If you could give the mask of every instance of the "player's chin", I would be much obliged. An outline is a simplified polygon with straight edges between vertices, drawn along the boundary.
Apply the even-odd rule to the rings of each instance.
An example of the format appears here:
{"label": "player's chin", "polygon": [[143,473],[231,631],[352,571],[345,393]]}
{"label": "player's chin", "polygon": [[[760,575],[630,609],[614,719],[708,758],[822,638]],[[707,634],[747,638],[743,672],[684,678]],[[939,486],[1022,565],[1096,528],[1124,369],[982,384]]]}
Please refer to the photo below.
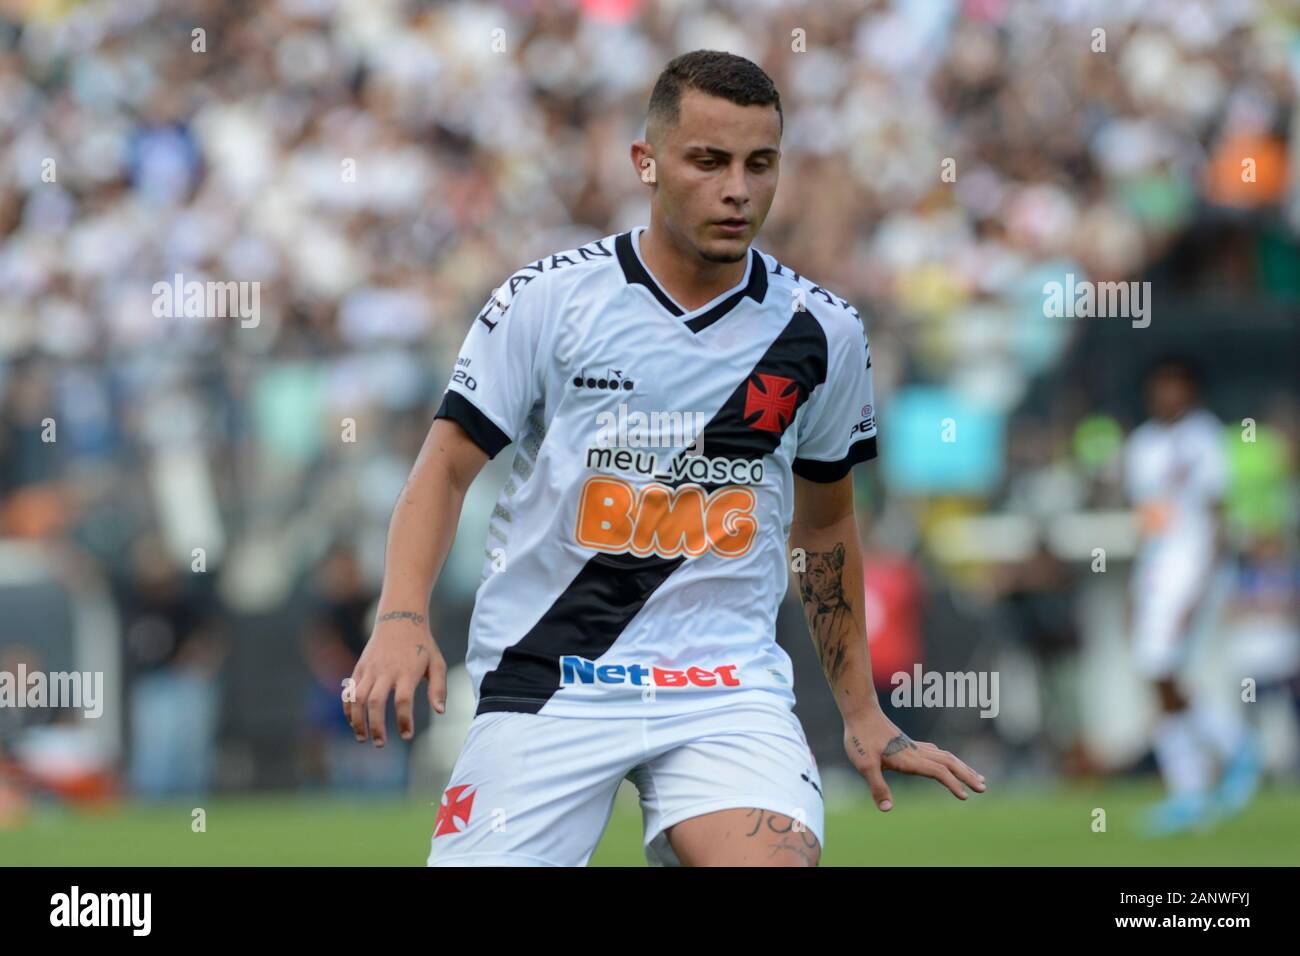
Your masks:
{"label": "player's chin", "polygon": [[736,236],[722,236],[716,235],[706,236],[699,245],[699,249],[703,257],[714,262],[733,262],[742,260],[747,253],[752,237],[747,229],[744,234]]}

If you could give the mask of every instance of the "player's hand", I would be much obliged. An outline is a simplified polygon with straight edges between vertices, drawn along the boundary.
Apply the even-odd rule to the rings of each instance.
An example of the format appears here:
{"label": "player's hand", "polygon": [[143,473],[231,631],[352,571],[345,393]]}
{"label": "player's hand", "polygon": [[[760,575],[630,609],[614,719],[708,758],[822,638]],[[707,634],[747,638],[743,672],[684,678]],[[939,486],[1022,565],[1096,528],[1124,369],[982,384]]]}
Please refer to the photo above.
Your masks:
{"label": "player's hand", "polygon": [[930,777],[947,787],[959,799],[965,800],[968,796],[963,784],[980,793],[986,789],[983,777],[955,756],[931,743],[911,741],[877,706],[864,716],[846,721],[844,738],[846,751],[853,765],[869,784],[874,802],[881,811],[888,811],[893,806],[890,790],[883,777],[883,769]]}
{"label": "player's hand", "polygon": [[446,692],[446,664],[427,627],[423,613],[407,611],[381,613],[352,675],[352,694],[343,693],[343,709],[360,743],[367,740],[367,718],[369,723],[369,734],[378,748],[385,745],[385,715],[389,693],[393,693],[399,734],[405,740],[410,740],[414,734],[413,695],[420,681],[427,678],[429,702],[436,713],[444,713]]}

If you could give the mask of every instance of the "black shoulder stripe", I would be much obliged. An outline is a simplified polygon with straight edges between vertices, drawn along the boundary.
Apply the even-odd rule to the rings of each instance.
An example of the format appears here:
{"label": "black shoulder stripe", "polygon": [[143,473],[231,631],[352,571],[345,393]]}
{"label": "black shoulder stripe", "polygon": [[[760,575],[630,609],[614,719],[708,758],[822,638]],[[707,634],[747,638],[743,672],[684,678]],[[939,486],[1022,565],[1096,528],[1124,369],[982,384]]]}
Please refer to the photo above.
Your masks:
{"label": "black shoulder stripe", "polygon": [[471,402],[455,390],[449,389],[445,394],[434,418],[447,418],[459,424],[479,447],[492,458],[512,442],[512,438],[505,433]]}
{"label": "black shoulder stripe", "polygon": [[850,446],[848,454],[838,461],[824,461],[796,458],[792,462],[792,471],[798,476],[812,481],[826,483],[839,480],[849,473],[854,465],[877,457],[877,439],[875,435],[869,438],[860,440]]}

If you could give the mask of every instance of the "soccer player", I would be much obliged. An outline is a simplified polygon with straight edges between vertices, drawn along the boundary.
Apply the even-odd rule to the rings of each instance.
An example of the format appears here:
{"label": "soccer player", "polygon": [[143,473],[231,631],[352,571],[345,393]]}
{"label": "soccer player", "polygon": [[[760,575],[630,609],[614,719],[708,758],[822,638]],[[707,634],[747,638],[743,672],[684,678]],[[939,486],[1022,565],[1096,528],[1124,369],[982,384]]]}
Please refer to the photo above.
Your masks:
{"label": "soccer player", "polygon": [[445,664],[423,618],[431,588],[450,545],[466,490],[488,458],[515,443],[512,471],[491,518],[466,655],[478,706],[434,825],[429,865],[585,865],[604,831],[620,781],[630,779],[640,792],[647,860],[653,865],[816,865],[824,841],[821,778],[793,708],[791,661],[774,640],[776,613],[787,585],[787,536],[794,552],[806,615],[844,725],[844,746],[883,812],[893,805],[883,769],[932,777],[961,799],[984,788],[983,777],[934,744],[913,742],[882,715],[873,688],[864,626],[862,564],[854,519],[851,467],[876,455],[870,354],[860,316],[848,303],[752,246],[776,191],[783,120],[777,88],[755,63],[723,52],[695,51],[669,62],[652,91],[645,139],[631,144],[632,167],[651,195],[650,224],[540,259],[509,276],[472,323],[444,398],[392,518],[377,624],[354,673],[355,700],[344,703],[359,740],[383,746],[385,701],[393,691],[401,736],[412,735],[412,694],[423,678],[435,713],[444,710]]}
{"label": "soccer player", "polygon": [[[1134,650],[1139,671],[1154,686],[1162,712],[1155,730],[1155,755],[1169,796],[1149,811],[1144,826],[1151,835],[1171,834],[1210,824],[1214,815],[1239,811],[1252,796],[1259,777],[1259,758],[1242,719],[1232,713],[1215,711],[1206,700],[1192,699],[1178,678],[1190,652],[1190,637],[1218,568],[1222,534],[1220,504],[1225,491],[1228,469],[1221,422],[1198,403],[1198,371],[1188,360],[1169,355],[1154,364],[1147,376],[1147,399],[1152,418],[1137,428],[1128,439],[1124,457],[1126,490],[1137,511],[1142,541],[1133,568],[1131,601]],[[1223,770],[1216,790],[1211,794],[1215,759]]]}

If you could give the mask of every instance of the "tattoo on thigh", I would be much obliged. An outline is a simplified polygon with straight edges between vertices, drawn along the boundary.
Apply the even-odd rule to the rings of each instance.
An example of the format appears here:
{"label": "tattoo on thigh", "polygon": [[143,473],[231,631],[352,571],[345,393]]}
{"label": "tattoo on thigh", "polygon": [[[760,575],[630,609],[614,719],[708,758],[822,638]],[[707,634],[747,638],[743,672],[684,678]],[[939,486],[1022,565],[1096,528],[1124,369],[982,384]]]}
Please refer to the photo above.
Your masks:
{"label": "tattoo on thigh", "polygon": [[753,827],[746,836],[753,837],[759,834],[762,830],[781,835],[789,835],[783,843],[792,840],[796,833],[804,847],[815,848],[819,845],[816,836],[805,826],[796,829],[794,819],[785,815],[752,807],[746,815],[753,821]]}
{"label": "tattoo on thigh", "polygon": [[815,838],[810,842],[806,839],[797,842],[792,835],[786,837],[779,842],[771,845],[768,856],[775,857],[778,853],[787,852],[793,852],[798,854],[808,866],[816,866],[817,860],[814,855],[817,845]]}

